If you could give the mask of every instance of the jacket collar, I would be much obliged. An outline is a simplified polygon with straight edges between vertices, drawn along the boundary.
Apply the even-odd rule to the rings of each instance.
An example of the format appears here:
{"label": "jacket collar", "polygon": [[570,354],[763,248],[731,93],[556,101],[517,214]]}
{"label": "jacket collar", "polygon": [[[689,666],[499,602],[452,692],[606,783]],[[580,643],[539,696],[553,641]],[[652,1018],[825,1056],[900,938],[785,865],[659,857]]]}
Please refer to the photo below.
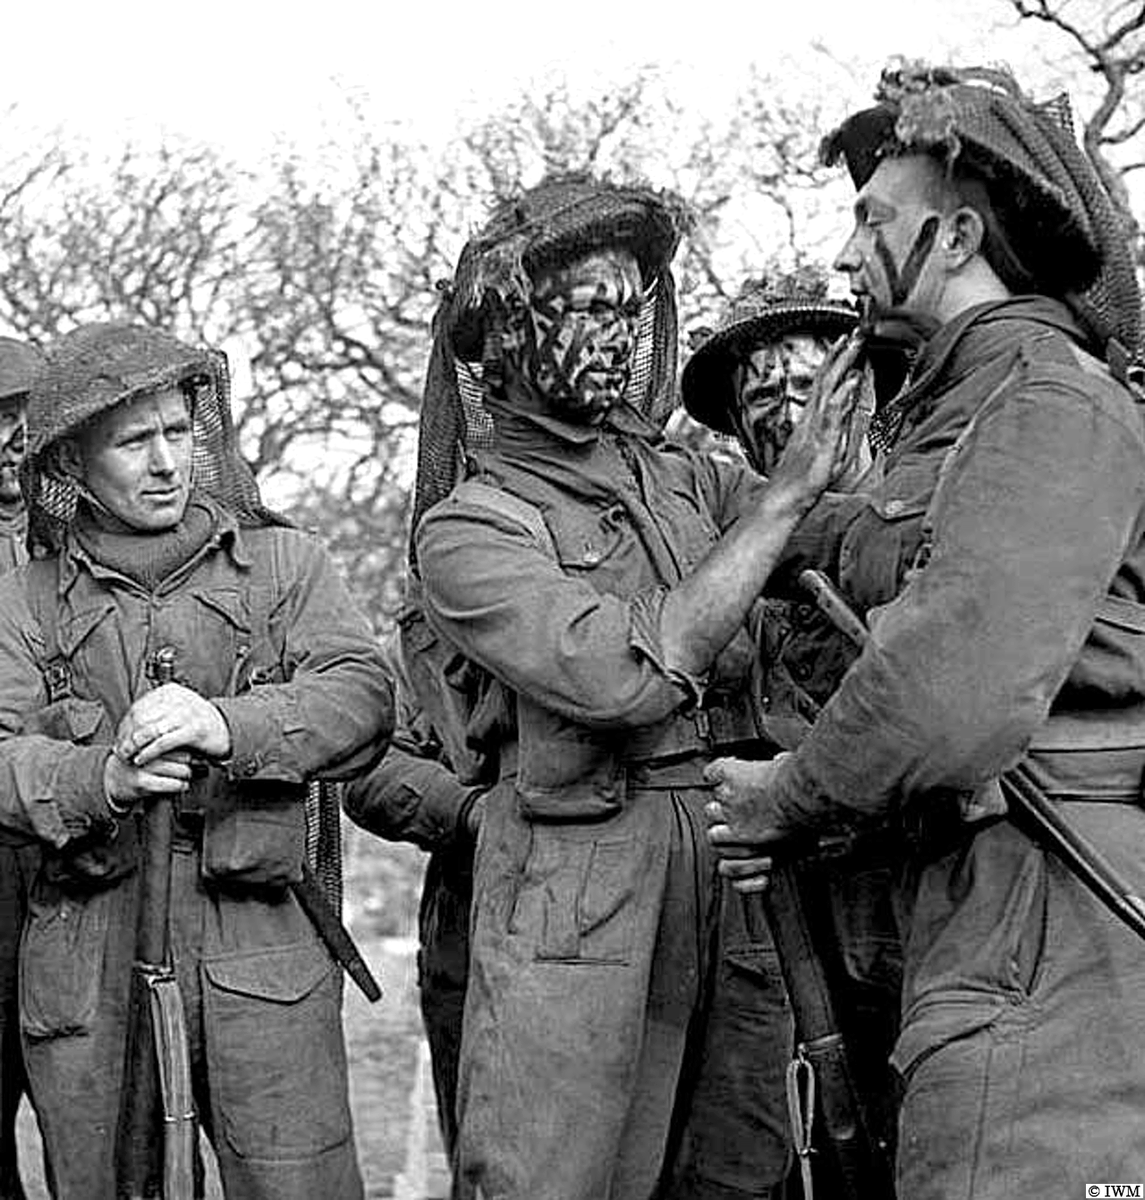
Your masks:
{"label": "jacket collar", "polygon": [[957,366],[957,360],[975,335],[1002,336],[1000,323],[1016,320],[1032,322],[1053,328],[1080,343],[1084,338],[1079,326],[1064,304],[1051,298],[1033,295],[1012,297],[973,306],[942,326],[924,346],[913,368],[908,386],[895,402],[907,409],[916,395],[928,391],[943,373]]}
{"label": "jacket collar", "polygon": [[[197,499],[215,514],[216,528],[208,541],[191,561],[198,562],[209,554],[221,551],[227,553],[234,564],[243,569],[249,569],[253,561],[236,516],[209,496],[200,494]],[[58,595],[63,597],[71,590],[82,571],[97,580],[122,581],[123,576],[92,558],[69,530],[64,548],[59,557]]]}
{"label": "jacket collar", "polygon": [[588,447],[598,442],[604,432],[609,431],[650,439],[660,437],[660,430],[627,403],[613,408],[599,425],[587,425],[568,421],[550,412],[536,411],[520,407],[506,400],[487,396],[485,405],[493,419],[496,433],[496,443],[499,448],[516,449],[547,442],[570,447]]}

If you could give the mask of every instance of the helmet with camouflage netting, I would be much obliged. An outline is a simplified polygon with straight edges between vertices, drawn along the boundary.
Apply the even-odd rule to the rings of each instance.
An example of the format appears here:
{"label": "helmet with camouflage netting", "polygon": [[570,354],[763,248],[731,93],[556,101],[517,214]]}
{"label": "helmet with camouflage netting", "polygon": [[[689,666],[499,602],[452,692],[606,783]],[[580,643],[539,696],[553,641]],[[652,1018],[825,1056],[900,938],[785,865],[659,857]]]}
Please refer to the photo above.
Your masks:
{"label": "helmet with camouflage netting", "polygon": [[[86,423],[118,405],[176,387],[186,395],[192,421],[192,487],[230,511],[245,528],[291,524],[284,518],[263,506],[252,471],[240,455],[231,414],[229,371],[223,352],[189,345],[160,330],[126,324],[102,323],[82,326],[60,337],[49,349],[44,366],[30,391],[27,418],[29,444],[21,481],[29,510],[29,547],[37,556],[59,552],[82,492],[74,477],[62,469],[57,450],[62,439],[79,431]],[[308,783],[305,810],[308,861],[335,907],[341,901],[340,802],[336,785],[314,779]]]}
{"label": "helmet with camouflage netting", "polygon": [[533,277],[542,269],[563,264],[600,248],[629,248],[640,265],[645,290],[633,367],[624,400],[657,424],[664,422],[676,402],[675,381],[677,329],[675,295],[670,263],[688,220],[685,204],[675,195],[641,187],[621,186],[582,175],[553,176],[497,206],[485,227],[464,246],[453,280],[445,287],[433,324],[434,341],[422,403],[413,529],[430,506],[446,496],[461,477],[469,451],[490,444],[493,424],[482,400],[502,385],[503,338],[509,313],[529,304]]}
{"label": "helmet with camouflage netting", "polygon": [[822,156],[829,165],[843,157],[856,187],[862,187],[884,158],[911,153],[930,153],[954,172],[964,172],[982,184],[1005,234],[997,243],[984,242],[983,253],[1012,292],[1035,292],[1060,299],[1070,307],[1097,349],[1115,363],[1137,349],[1140,323],[1140,298],[1125,221],[1075,137],[1066,96],[1040,105],[1027,97],[1007,70],[977,67],[956,68],[899,61],[885,68],[875,97],[878,104],[851,116],[822,141]]}
{"label": "helmet with camouflage netting", "polygon": [[171,388],[180,388],[187,397],[192,419],[193,451],[192,485],[234,514],[243,525],[253,526],[289,523],[263,506],[255,479],[239,452],[231,415],[229,374],[224,353],[213,349],[193,347],[160,330],[127,324],[101,323],[82,326],[60,337],[49,348],[43,369],[36,377],[29,395],[27,416],[28,452],[23,467],[22,485],[29,511],[29,548],[36,554],[54,553],[62,546],[63,534],[75,517],[81,484],[62,468],[57,450],[62,439],[77,432],[87,422],[118,405]]}
{"label": "helmet with camouflage netting", "polygon": [[737,295],[725,306],[714,329],[702,327],[691,332],[689,338],[695,348],[685,364],[681,377],[682,401],[691,418],[723,434],[737,435],[732,415],[736,402],[733,380],[734,367],[756,348],[794,333],[806,333],[831,341],[852,331],[858,325],[858,313],[851,302],[828,298],[827,275],[809,264],[791,272],[746,280]]}
{"label": "helmet with camouflage netting", "polygon": [[44,366],[44,356],[36,347],[27,342],[9,337],[0,337],[0,404],[26,399],[35,379]]}

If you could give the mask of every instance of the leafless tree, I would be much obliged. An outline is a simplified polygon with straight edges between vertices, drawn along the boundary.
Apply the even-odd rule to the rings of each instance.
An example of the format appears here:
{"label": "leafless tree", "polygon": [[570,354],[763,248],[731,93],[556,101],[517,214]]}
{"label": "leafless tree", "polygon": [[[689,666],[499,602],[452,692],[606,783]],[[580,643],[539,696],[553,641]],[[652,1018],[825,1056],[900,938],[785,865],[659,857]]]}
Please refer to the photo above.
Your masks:
{"label": "leafless tree", "polygon": [[1133,212],[1126,180],[1145,167],[1145,97],[1132,81],[1145,70],[1145,3],[1140,0],[1023,0],[1005,0],[1021,21],[1038,22],[1056,32],[1069,58],[1068,72],[1078,78],[1087,74],[1097,85],[1097,99],[1081,130],[1082,141],[1108,189],[1117,200],[1133,237],[1141,244],[1141,227]]}

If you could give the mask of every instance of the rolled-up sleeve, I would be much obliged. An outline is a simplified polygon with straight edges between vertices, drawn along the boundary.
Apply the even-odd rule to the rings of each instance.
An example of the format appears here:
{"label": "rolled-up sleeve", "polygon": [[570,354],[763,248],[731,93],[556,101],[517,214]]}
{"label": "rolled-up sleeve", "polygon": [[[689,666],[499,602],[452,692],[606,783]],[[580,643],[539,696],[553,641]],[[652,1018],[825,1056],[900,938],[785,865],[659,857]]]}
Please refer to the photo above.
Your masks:
{"label": "rolled-up sleeve", "polygon": [[394,725],[393,688],[378,644],[366,620],[354,604],[326,552],[312,539],[293,530],[252,531],[255,552],[273,553],[276,589],[269,621],[271,645],[281,646],[284,681],[259,683],[238,695],[212,699],[231,728],[232,750],[225,768],[233,779],[299,782],[313,776],[337,780],[350,779],[370,767],[384,752]]}
{"label": "rolled-up sleeve", "polygon": [[638,727],[658,721],[692,698],[689,686],[665,673],[647,650],[660,639],[650,623],[658,612],[655,587],[626,599],[597,591],[590,583],[564,574],[551,552],[539,544],[535,533],[512,517],[455,493],[427,513],[418,528],[417,547],[428,619],[444,637],[515,690],[554,712],[589,727]]}
{"label": "rolled-up sleeve", "polygon": [[1145,494],[1145,449],[1135,412],[1099,381],[1090,393],[1061,375],[1033,373],[985,410],[951,464],[934,516],[932,556],[893,602],[873,614],[871,640],[803,744],[779,766],[772,795],[781,821],[789,825],[824,824],[882,814],[897,803],[929,794],[972,791],[1014,763],[1044,720],[1092,627],[1097,604],[1138,537]]}

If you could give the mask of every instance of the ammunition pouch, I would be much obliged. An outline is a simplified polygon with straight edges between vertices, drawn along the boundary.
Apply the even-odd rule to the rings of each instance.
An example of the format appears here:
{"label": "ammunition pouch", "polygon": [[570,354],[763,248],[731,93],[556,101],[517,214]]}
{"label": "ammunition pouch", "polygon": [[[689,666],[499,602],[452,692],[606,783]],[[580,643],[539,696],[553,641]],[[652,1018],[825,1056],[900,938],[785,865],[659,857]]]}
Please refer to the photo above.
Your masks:
{"label": "ammunition pouch", "polygon": [[205,880],[225,889],[283,890],[301,881],[306,855],[305,787],[299,785],[245,783],[218,789],[203,814],[201,874]]}
{"label": "ammunition pouch", "polygon": [[589,822],[607,819],[621,812],[629,782],[642,787],[695,787],[702,782],[702,768],[710,758],[758,738],[748,701],[712,695],[706,707],[675,713],[654,725],[613,733],[601,733],[568,721],[520,697],[518,702],[519,742],[516,754],[507,749],[502,752],[501,778],[515,774],[518,808],[524,819],[537,822]]}

